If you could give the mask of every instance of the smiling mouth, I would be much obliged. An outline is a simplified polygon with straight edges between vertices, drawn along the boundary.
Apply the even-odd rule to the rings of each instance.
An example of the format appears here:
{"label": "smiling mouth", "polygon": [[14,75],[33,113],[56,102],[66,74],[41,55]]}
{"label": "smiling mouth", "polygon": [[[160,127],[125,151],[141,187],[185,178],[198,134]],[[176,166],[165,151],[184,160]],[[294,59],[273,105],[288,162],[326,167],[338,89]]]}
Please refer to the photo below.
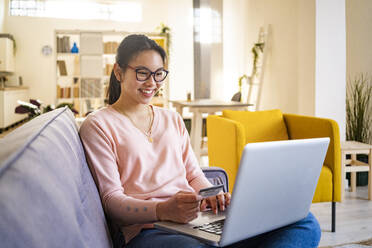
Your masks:
{"label": "smiling mouth", "polygon": [[145,94],[146,95],[151,95],[156,91],[153,89],[149,90],[147,89],[139,89],[140,92]]}

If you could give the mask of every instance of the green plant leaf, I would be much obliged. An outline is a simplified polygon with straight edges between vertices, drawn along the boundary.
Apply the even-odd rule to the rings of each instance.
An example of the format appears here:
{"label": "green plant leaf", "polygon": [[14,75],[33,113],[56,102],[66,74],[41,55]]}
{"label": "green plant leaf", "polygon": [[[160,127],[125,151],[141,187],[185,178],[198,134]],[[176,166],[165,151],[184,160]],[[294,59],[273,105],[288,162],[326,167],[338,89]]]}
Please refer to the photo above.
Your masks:
{"label": "green plant leaf", "polygon": [[372,133],[371,129],[372,125],[372,110],[371,112],[372,104],[372,79],[365,74],[360,74],[353,79],[349,79],[347,85],[346,108],[346,140],[352,140],[357,141],[365,143],[372,143]]}

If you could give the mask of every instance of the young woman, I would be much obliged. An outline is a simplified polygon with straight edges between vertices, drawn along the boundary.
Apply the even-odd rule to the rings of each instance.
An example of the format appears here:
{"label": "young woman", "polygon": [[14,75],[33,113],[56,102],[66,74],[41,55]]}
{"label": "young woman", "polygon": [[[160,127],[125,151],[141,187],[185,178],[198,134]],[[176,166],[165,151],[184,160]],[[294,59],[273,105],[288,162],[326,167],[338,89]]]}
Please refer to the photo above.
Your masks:
{"label": "young woman", "polygon": [[[82,139],[91,171],[99,190],[104,210],[111,221],[118,229],[125,241],[125,247],[210,247],[190,237],[164,232],[154,229],[152,223],[159,220],[165,220],[186,223],[196,218],[198,212],[210,206],[215,213],[219,207],[223,211],[230,202],[230,194],[225,192],[202,201],[197,194],[200,189],[211,186],[199,166],[191,147],[189,137],[182,118],[175,112],[150,105],[150,101],[162,85],[168,73],[165,67],[166,55],[163,49],[152,40],[143,35],[130,35],[122,41],[117,51],[116,62],[110,79],[109,92],[109,106],[89,114],[79,130]],[[317,247],[320,237],[319,225],[314,217],[310,213],[307,218],[290,226],[238,243],[244,247],[262,245],[266,247]]]}

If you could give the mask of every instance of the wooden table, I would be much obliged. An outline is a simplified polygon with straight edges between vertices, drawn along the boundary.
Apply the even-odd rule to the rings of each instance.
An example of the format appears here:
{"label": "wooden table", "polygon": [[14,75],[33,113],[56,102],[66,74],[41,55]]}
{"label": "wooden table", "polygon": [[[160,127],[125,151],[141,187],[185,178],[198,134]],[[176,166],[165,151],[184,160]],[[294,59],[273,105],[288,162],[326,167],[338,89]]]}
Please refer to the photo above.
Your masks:
{"label": "wooden table", "polygon": [[[368,176],[368,200],[372,200],[372,183],[371,179],[372,165],[372,145],[366,144],[360,142],[352,141],[341,142],[341,173],[342,177],[341,182],[341,199],[344,200],[344,192],[345,188],[344,184],[347,172],[351,172],[351,192],[354,192],[356,188],[356,172],[369,171]],[[357,160],[356,155],[358,154],[368,154],[368,164],[361,161]],[[346,155],[351,154],[351,159],[346,159]],[[345,166],[349,164],[351,166]]]}
{"label": "wooden table", "polygon": [[182,117],[183,113],[183,108],[188,106],[189,111],[193,113],[193,117],[192,121],[190,138],[192,147],[196,156],[200,163],[201,151],[202,129],[203,118],[202,115],[203,113],[212,114],[226,109],[237,110],[247,110],[247,107],[254,105],[252,104],[229,101],[225,101],[209,99],[199,99],[201,100],[187,101],[170,101],[177,111]]}

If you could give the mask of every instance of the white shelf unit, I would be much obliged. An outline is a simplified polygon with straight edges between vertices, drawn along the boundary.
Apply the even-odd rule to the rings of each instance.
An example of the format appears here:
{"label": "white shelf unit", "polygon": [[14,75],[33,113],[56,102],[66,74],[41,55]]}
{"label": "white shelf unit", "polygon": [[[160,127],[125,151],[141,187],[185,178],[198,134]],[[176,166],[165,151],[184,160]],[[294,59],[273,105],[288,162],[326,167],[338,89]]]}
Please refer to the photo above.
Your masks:
{"label": "white shelf unit", "polygon": [[29,91],[27,87],[10,87],[0,90],[0,133],[4,129],[22,120],[27,118],[29,116],[26,114],[19,114],[15,113],[16,106],[19,106],[18,99],[25,102],[29,102]]}
{"label": "white shelf unit", "polygon": [[[85,116],[88,112],[93,111],[105,105],[105,101],[111,73],[115,61],[116,49],[122,40],[131,33],[123,31],[95,31],[73,30],[55,30],[56,51],[55,55],[56,65],[56,104],[67,103],[73,103],[76,110],[78,110],[80,117]],[[169,91],[168,82],[165,83],[158,96],[154,97],[152,104],[160,106],[168,107]],[[154,33],[142,33],[153,39],[168,52],[168,42],[166,34]],[[65,52],[72,47],[75,41],[79,49],[79,53]],[[64,36],[65,40],[65,44],[61,44]]]}

